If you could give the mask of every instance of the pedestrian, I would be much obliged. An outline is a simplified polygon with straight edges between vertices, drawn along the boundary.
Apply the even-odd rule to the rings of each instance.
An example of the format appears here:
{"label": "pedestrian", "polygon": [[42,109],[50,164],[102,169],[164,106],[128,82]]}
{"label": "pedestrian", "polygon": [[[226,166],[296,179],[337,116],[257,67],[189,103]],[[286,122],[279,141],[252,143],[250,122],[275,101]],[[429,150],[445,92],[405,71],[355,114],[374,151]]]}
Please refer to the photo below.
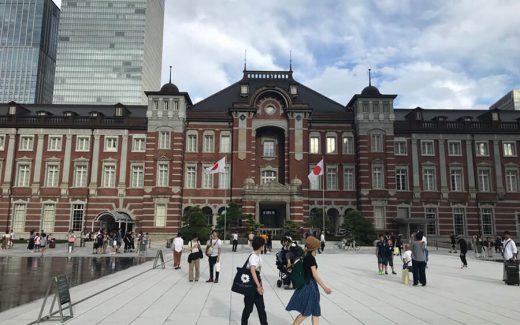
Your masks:
{"label": "pedestrian", "polygon": [[375,253],[377,258],[378,264],[378,273],[379,275],[388,274],[387,271],[387,263],[388,265],[387,256],[387,244],[384,238],[384,234],[379,234],[379,240],[376,244],[376,251]]}
{"label": "pedestrian", "polygon": [[505,239],[503,243],[503,253],[504,264],[503,281],[507,281],[506,264],[509,263],[514,262],[517,260],[518,250],[516,244],[511,237],[511,235],[509,231],[505,231],[504,234]]}
{"label": "pedestrian", "polygon": [[202,257],[202,250],[198,235],[197,233],[193,233],[192,238],[188,245],[188,247],[190,254],[188,258],[189,265],[188,267],[189,281],[191,282],[199,280],[200,272],[200,260]]}
{"label": "pedestrian", "polygon": [[100,229],[97,234],[96,237],[96,253],[99,254],[104,254],[105,252],[104,244],[105,242],[105,235],[103,230],[101,229]]}
{"label": "pedestrian", "polygon": [[427,244],[428,244],[427,239],[423,232],[421,231],[420,231],[423,236],[424,249],[425,259],[425,268],[429,267],[427,265],[427,264],[429,260],[429,252]]}
{"label": "pedestrian", "polygon": [[173,242],[173,259],[174,261],[173,266],[175,270],[180,269],[181,257],[184,244],[184,242],[181,236],[181,233],[179,232]]}
{"label": "pedestrian", "polygon": [[[264,241],[264,243],[267,242],[267,236],[268,238],[266,231],[265,232],[264,230],[260,236]],[[267,250],[265,244],[263,247],[262,254],[266,254]]]}
{"label": "pedestrian", "polygon": [[252,241],[254,237],[254,235],[252,231],[250,231],[250,233],[248,235],[248,244],[249,248],[252,248]]}
{"label": "pedestrian", "polygon": [[2,234],[1,248],[2,250],[6,250],[8,247],[8,233],[6,230],[6,232],[3,236]]}
{"label": "pedestrian", "polygon": [[266,245],[267,247],[267,249],[271,254],[272,250],[272,236],[273,234],[271,233],[269,234],[268,235]]}
{"label": "pedestrian", "polygon": [[74,248],[74,246],[76,238],[73,231],[71,230],[69,230],[67,237],[68,248],[68,252],[69,254],[73,252]]}
{"label": "pedestrian", "polygon": [[457,238],[459,245],[460,253],[460,257],[462,264],[461,269],[466,268],[467,268],[467,263],[466,256],[468,248],[467,247],[467,243],[464,238],[463,239],[461,235],[458,235]]}
{"label": "pedestrian", "polygon": [[41,257],[43,257],[46,249],[46,247],[48,243],[48,238],[43,229],[41,232],[40,238],[41,237],[40,243],[40,247]]}
{"label": "pedestrian", "polygon": [[412,273],[412,253],[410,249],[410,245],[405,243],[404,248],[404,254],[402,254],[403,268],[402,275],[402,279],[403,283],[408,285],[409,283],[409,276],[411,271]]}
{"label": "pedestrian", "polygon": [[80,247],[85,247],[85,242],[87,241],[88,237],[88,232],[86,226],[80,234]]}
{"label": "pedestrian", "polygon": [[260,275],[262,264],[261,252],[265,246],[265,240],[261,237],[253,237],[252,244],[253,253],[249,257],[245,268],[249,269],[252,277],[257,289],[255,295],[244,296],[244,307],[241,318],[241,325],[247,325],[249,317],[253,310],[253,306],[256,306],[260,321],[260,324],[264,325],[268,324],[263,296],[264,292]]}
{"label": "pedestrian", "polygon": [[238,238],[238,234],[235,230],[232,234],[232,250],[233,252],[237,252]]}
{"label": "pedestrian", "polygon": [[424,286],[426,286],[426,276],[425,272],[426,264],[425,244],[423,240],[423,235],[422,231],[418,231],[415,236],[415,238],[411,245],[412,257],[413,284],[415,286],[417,286],[419,282]]}
{"label": "pedestrian", "polygon": [[453,253],[457,253],[456,246],[456,237],[454,233],[452,232],[450,236],[451,246],[451,250],[448,252],[452,253],[453,251]]}
{"label": "pedestrian", "polygon": [[14,245],[15,238],[15,234],[13,230],[14,229],[11,229],[9,235],[10,235],[9,238],[8,248],[12,248]]}
{"label": "pedestrian", "polygon": [[[211,233],[211,238],[207,243],[206,250],[206,254],[209,260],[209,266],[210,278],[205,282],[209,283],[211,282],[218,283],[219,279],[220,265],[216,263],[220,263],[220,257],[221,253],[222,243],[218,236],[218,232],[214,229]],[[214,278],[213,273],[215,269],[215,276]]]}
{"label": "pedestrian", "polygon": [[40,233],[36,233],[35,238],[35,244],[33,252],[40,252],[41,238]]}
{"label": "pedestrian", "polygon": [[34,229],[30,231],[28,243],[27,249],[30,250],[34,250],[35,240],[35,231]]}
{"label": "pedestrian", "polygon": [[320,241],[311,235],[306,238],[306,253],[303,259],[303,272],[306,283],[301,287],[295,290],[286,308],[287,311],[297,311],[300,313],[294,320],[293,325],[300,324],[308,317],[312,315],[312,324],[318,324],[321,315],[320,300],[320,295],[318,285],[324,290],[326,294],[330,294],[333,291],[325,285],[321,279],[317,270],[318,266],[315,258],[316,254],[316,250],[320,247]]}
{"label": "pedestrian", "polygon": [[325,237],[325,233],[322,229],[320,237],[320,248],[319,253],[323,252],[326,244]]}
{"label": "pedestrian", "polygon": [[[394,269],[393,256],[394,249],[394,245],[392,239],[388,239],[387,244],[387,251],[386,249],[387,259],[388,263],[391,268],[392,272],[393,275],[397,274]],[[388,274],[386,270],[385,269],[385,274]]]}

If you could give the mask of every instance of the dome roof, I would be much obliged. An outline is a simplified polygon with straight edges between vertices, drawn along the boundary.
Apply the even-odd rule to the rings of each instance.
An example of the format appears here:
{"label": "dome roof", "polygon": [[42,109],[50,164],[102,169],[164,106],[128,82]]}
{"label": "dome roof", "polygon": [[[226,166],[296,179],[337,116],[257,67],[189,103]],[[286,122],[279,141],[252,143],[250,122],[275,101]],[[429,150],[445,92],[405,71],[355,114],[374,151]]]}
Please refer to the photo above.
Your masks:
{"label": "dome roof", "polygon": [[366,87],[362,90],[361,95],[368,96],[380,96],[381,94],[379,90],[375,87],[370,85]]}
{"label": "dome roof", "polygon": [[170,94],[174,94],[179,93],[179,91],[178,87],[170,82],[163,85],[160,90],[160,93]]}

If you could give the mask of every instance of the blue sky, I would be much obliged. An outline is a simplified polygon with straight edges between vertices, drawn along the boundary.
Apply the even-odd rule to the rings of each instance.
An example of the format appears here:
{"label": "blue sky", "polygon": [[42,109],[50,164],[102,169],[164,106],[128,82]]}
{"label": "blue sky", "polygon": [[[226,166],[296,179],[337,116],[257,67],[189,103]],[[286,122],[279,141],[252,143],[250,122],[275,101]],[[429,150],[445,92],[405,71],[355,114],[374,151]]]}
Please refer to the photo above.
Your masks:
{"label": "blue sky", "polygon": [[373,70],[373,83],[384,93],[398,95],[395,107],[454,108],[486,108],[510,90],[520,88],[520,0],[463,0],[459,1],[383,0],[368,1],[296,0],[228,0],[166,0],[162,82],[168,81],[168,65],[173,65],[173,82],[183,91],[188,91],[194,101],[198,101],[241,79],[244,59],[244,50],[247,50],[247,66],[249,70],[273,69],[288,70],[289,53],[292,52],[294,76],[296,80],[343,104],[368,84],[367,69]]}

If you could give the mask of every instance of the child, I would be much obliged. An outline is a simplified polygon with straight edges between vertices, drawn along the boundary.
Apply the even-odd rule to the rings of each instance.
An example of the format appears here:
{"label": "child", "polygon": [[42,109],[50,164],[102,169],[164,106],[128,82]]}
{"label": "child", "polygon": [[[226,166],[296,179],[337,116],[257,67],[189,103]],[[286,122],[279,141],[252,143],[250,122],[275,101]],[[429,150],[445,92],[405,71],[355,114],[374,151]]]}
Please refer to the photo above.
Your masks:
{"label": "child", "polygon": [[405,244],[404,247],[405,251],[403,255],[402,256],[403,266],[402,275],[402,279],[403,283],[408,285],[410,281],[409,280],[409,275],[412,269],[412,264],[411,266],[412,260],[411,256],[412,254],[409,244]]}

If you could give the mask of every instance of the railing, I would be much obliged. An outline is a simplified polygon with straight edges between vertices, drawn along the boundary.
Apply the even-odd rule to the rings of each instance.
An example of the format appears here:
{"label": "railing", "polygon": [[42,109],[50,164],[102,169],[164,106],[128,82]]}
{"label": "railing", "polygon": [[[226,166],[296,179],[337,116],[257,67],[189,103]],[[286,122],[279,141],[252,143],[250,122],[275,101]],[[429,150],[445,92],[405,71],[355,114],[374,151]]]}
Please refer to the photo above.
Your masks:
{"label": "railing", "polygon": [[147,119],[143,117],[96,117],[74,116],[69,117],[55,116],[40,117],[36,116],[0,116],[0,127],[27,127],[50,128],[81,128],[96,129],[100,128],[111,129],[124,129],[128,128],[137,129],[147,129]]}
{"label": "railing", "polygon": [[509,133],[511,132],[520,133],[520,122],[499,122],[477,121],[416,121],[412,120],[410,121],[395,121],[394,124],[396,131],[409,132],[429,132],[434,131],[438,132],[447,131],[453,133],[464,133],[473,131],[477,132],[492,133]]}

